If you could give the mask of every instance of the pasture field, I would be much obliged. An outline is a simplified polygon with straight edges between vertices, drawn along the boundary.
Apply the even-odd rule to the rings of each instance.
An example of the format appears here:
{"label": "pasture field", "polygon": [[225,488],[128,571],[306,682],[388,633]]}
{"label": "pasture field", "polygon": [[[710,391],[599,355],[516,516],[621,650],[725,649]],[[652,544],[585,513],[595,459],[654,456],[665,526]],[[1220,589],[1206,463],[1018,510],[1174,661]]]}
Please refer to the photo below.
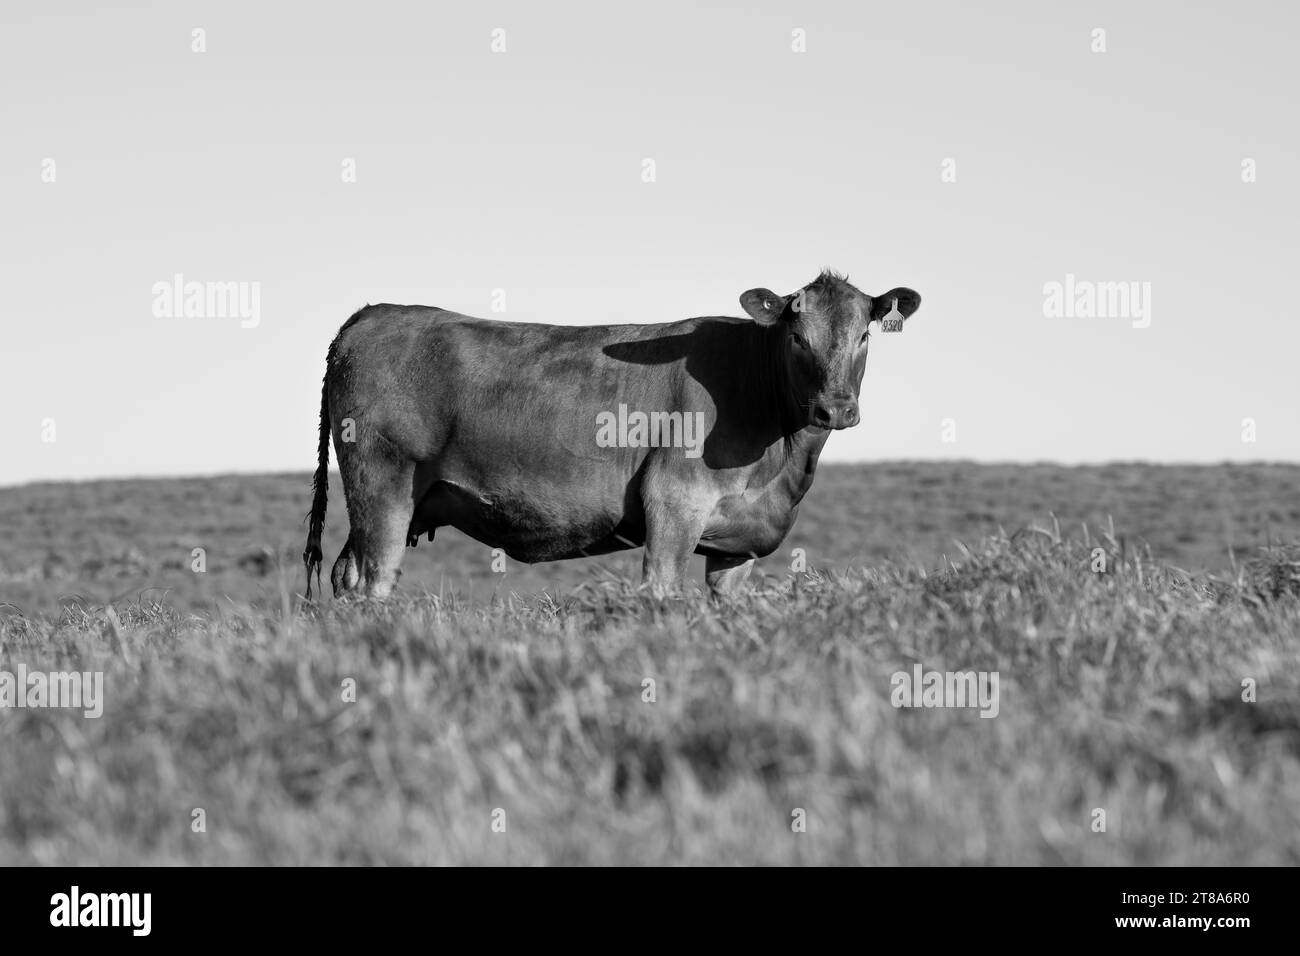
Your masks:
{"label": "pasture field", "polygon": [[[633,587],[641,554],[493,572],[490,550],[451,532],[409,551],[396,598],[300,606],[307,475],[41,484],[0,490],[0,671],[103,671],[103,716],[58,709],[0,709],[0,863],[127,864],[587,864],[1300,864],[1300,466],[983,466],[960,462],[824,466],[782,551],[762,562],[753,593],[731,601],[655,601]],[[893,707],[890,678],[919,664],[926,670],[998,673],[999,712]],[[342,542],[347,520],[335,475],[325,542],[327,570]],[[194,547],[204,549],[204,573],[191,571]],[[791,570],[800,548],[809,570]]]}
{"label": "pasture field", "polygon": [[[1156,558],[1192,572],[1230,568],[1230,550],[1300,539],[1300,465],[1154,466],[1128,463],[1074,468],[1055,465],[981,465],[959,462],[892,462],[860,465],[822,465],[794,527],[778,552],[758,562],[757,573],[784,578],[800,548],[809,567],[827,569],[869,566],[885,561],[934,567],[963,543],[1057,517],[1067,533],[1078,534],[1083,521],[1096,531],[1110,520],[1127,541],[1149,544]],[[310,497],[310,473],[298,474],[34,484],[0,490],[0,602],[11,602],[30,615],[55,613],[60,606],[157,599],[186,610],[281,605],[281,590],[302,591],[302,559]],[[494,571],[491,550],[449,528],[405,553],[401,591],[456,593],[477,604],[494,596],[563,592],[599,576],[638,578],[641,550],[593,559],[530,565],[506,561],[503,574]],[[333,472],[324,538],[324,581],[346,537],[347,519],[339,476]],[[193,573],[193,549],[203,548],[205,573]],[[703,580],[703,559],[696,559],[695,580]]]}

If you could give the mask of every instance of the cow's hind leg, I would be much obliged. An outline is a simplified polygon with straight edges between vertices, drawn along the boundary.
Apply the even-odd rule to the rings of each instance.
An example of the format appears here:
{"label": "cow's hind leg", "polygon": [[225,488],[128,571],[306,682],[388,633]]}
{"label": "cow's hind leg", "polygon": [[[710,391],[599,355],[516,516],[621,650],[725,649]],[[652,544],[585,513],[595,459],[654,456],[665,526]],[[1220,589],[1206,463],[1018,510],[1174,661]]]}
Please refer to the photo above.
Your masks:
{"label": "cow's hind leg", "polygon": [[350,534],[334,565],[331,574],[331,581],[335,596],[340,597],[345,593],[354,591],[360,583],[360,576],[358,568],[351,534]]}
{"label": "cow's hind leg", "polygon": [[[390,594],[400,575],[400,566],[412,517],[412,481],[415,465],[381,439],[341,461],[351,528],[349,539],[354,569],[361,592],[369,597],[384,598]],[[343,576],[345,581],[351,572],[345,563]]]}

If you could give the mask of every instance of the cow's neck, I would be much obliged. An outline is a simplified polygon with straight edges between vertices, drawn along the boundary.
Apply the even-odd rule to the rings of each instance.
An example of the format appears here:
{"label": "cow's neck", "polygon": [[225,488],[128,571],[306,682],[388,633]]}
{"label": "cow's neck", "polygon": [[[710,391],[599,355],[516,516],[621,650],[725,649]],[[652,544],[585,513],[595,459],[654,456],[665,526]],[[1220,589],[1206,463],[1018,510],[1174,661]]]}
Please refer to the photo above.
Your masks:
{"label": "cow's neck", "polygon": [[764,372],[756,378],[755,407],[766,407],[769,420],[778,424],[775,439],[769,446],[768,455],[778,463],[779,471],[772,488],[796,505],[811,486],[820,454],[830,434],[829,430],[808,427],[808,409],[790,380],[784,330],[774,326],[763,329],[762,342],[763,360],[754,364]]}
{"label": "cow's neck", "polygon": [[805,427],[785,438],[769,452],[780,457],[780,470],[773,484],[775,491],[792,505],[798,504],[811,487],[820,454],[830,434],[829,430]]}

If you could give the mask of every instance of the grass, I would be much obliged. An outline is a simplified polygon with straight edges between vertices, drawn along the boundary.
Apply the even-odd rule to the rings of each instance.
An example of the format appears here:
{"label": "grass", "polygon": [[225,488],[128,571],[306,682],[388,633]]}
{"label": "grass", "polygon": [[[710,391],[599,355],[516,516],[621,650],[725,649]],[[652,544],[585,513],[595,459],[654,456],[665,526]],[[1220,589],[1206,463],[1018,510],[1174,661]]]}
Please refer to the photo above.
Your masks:
{"label": "grass", "polygon": [[[1098,528],[1111,520],[1134,543],[1148,543],[1159,560],[1194,571],[1231,569],[1233,553],[1279,541],[1300,540],[1300,465],[1154,466],[1130,463],[1073,468],[1054,465],[977,465],[966,462],[895,462],[869,465],[823,465],[794,527],[778,552],[760,562],[759,571],[782,579],[801,548],[809,566],[826,569],[874,566],[886,561],[932,567],[958,552],[956,539],[969,542],[1055,516],[1076,535],[1082,522]],[[61,607],[156,599],[180,608],[211,613],[214,607],[279,607],[281,588],[300,589],[311,476],[297,474],[39,484],[0,490],[0,602],[10,602],[29,615],[56,615]],[[458,592],[477,602],[511,594],[564,593],[598,576],[637,577],[641,552],[530,566],[508,561],[504,573],[494,573],[490,549],[450,529],[440,529],[436,541],[406,551],[402,584],[405,591]],[[326,578],[348,528],[338,475],[333,477],[324,543]],[[193,573],[193,549],[204,548],[206,572]],[[695,577],[702,580],[702,558]]]}
{"label": "grass", "polygon": [[[1251,549],[1213,573],[1180,570],[1131,538],[1049,523],[1041,531],[996,532],[929,563],[899,560],[799,574],[767,574],[753,594],[734,602],[654,601],[612,573],[549,595],[404,594],[391,602],[292,607],[288,598],[194,612],[170,602],[69,603],[50,615],[8,614],[0,629],[0,667],[105,672],[106,711],[95,721],[66,710],[0,710],[0,863],[542,864],[821,863],[840,864],[1290,864],[1300,863],[1300,547],[1281,545]],[[893,708],[889,678],[919,662],[928,670],[998,671],[999,716],[982,720],[974,710]],[[1256,701],[1243,701],[1242,680],[1255,681]],[[205,811],[206,832],[191,829],[195,809]],[[1094,831],[1095,809],[1106,810],[1106,832]],[[1096,547],[1105,554],[1106,573],[1093,572]],[[806,833],[791,830],[796,810],[804,811]]]}

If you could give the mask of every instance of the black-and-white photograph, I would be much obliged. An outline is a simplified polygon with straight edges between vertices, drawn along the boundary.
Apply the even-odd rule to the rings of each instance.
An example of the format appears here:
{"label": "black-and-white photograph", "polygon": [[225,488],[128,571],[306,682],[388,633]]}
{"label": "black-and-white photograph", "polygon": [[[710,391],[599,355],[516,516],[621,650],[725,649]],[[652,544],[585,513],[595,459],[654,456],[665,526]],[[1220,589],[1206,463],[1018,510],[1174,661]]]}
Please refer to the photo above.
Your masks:
{"label": "black-and-white photograph", "polygon": [[[116,868],[603,867],[1106,868],[1169,868],[1076,912],[1121,934],[1166,925],[1239,941],[1253,910],[1228,873],[1300,864],[1300,334],[1293,312],[1300,204],[1298,8],[1285,2],[723,2],[84,2],[6,5],[0,15],[0,283],[5,293],[0,429],[0,865],[24,868],[101,867],[98,883],[66,883],[31,920],[150,934],[147,899],[110,900]],[[1215,887],[1176,877],[1184,867],[1221,868]]]}

